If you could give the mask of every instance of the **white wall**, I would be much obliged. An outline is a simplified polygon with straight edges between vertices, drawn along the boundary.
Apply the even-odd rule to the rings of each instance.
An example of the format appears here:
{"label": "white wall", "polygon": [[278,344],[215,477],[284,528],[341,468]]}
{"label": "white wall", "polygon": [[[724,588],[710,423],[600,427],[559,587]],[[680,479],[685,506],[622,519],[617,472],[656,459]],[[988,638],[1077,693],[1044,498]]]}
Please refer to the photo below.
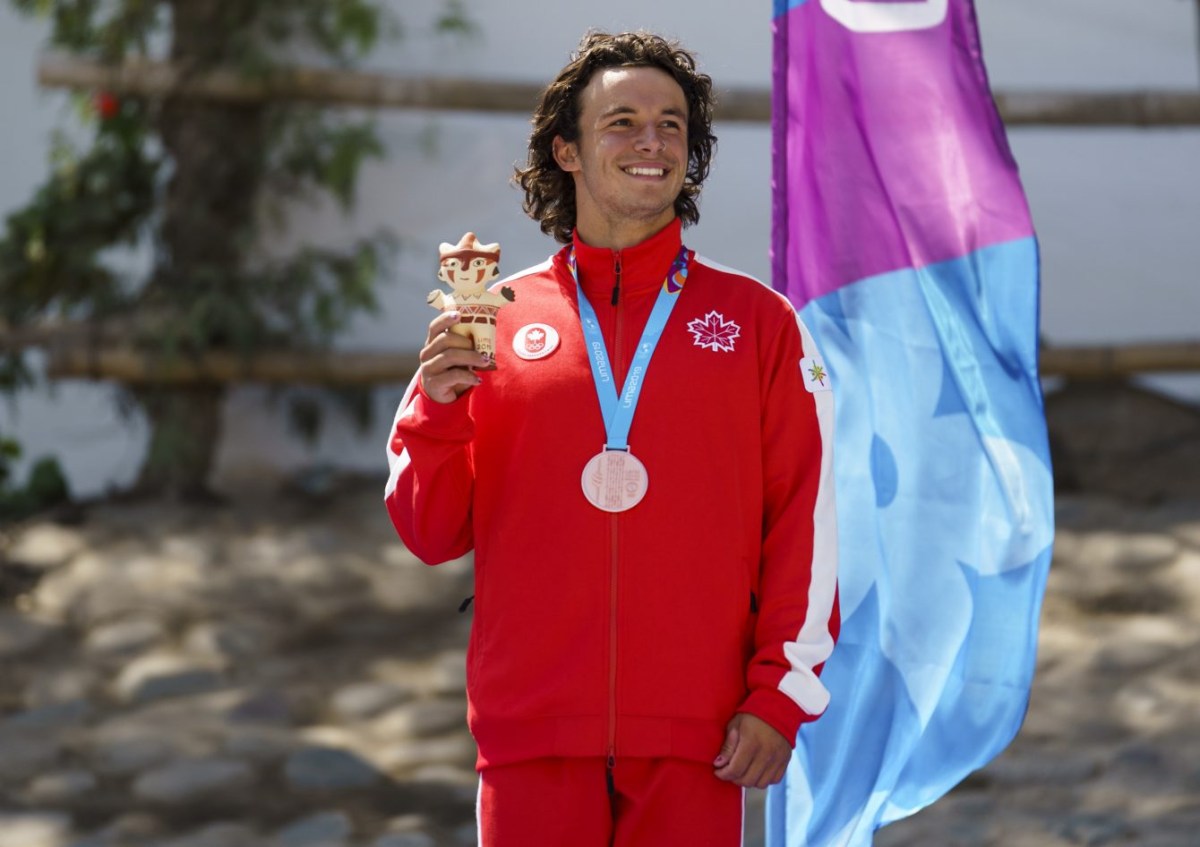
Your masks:
{"label": "white wall", "polygon": [[[1200,313],[1200,240],[1193,236],[1200,214],[1200,130],[1063,130],[1016,128],[1010,134],[1033,209],[1043,251],[1043,334],[1051,344],[1195,337]],[[555,246],[520,212],[520,194],[508,183],[514,163],[523,158],[528,121],[523,117],[388,111],[377,116],[391,158],[363,173],[359,206],[349,217],[332,208],[301,210],[295,238],[335,243],[387,227],[403,239],[396,279],[382,289],[385,315],[358,323],[344,345],[400,349],[418,347],[431,314],[423,295],[433,287],[435,246],[470,229],[502,243],[505,272],[542,260]],[[585,11],[581,5],[482,0],[466,3],[481,32],[478,38],[458,45],[429,37],[435,0],[393,0],[409,34],[371,58],[374,70],[545,81],[559,69],[585,28],[651,28],[685,41],[720,86],[770,84],[770,3],[726,5],[726,14],[681,1],[608,0],[601,11]],[[991,78],[995,88],[1195,88],[1200,78],[1193,3],[1179,0],[976,0]],[[145,438],[142,426],[115,418],[103,387],[63,383],[59,398],[23,397],[17,418],[4,411],[0,427],[16,431],[30,453],[53,451],[60,455],[78,491],[86,493],[126,481],[136,468]],[[702,202],[702,221],[685,238],[709,256],[765,278],[768,273],[770,142],[767,126],[718,126],[718,156]],[[382,466],[382,447],[401,385],[378,390],[378,419],[373,434],[359,439],[344,422],[331,427],[314,452],[287,436],[280,415],[263,407],[263,390],[247,387],[233,392],[219,462],[224,479],[320,461],[374,470]],[[48,130],[65,112],[60,92],[38,92],[34,83],[36,49],[46,27],[21,20],[0,5],[0,114],[9,116],[0,150],[0,212],[21,204],[46,171],[44,152]],[[1169,385],[1200,400],[1200,379],[1182,378]],[[436,153],[425,152],[423,138],[436,138]]]}

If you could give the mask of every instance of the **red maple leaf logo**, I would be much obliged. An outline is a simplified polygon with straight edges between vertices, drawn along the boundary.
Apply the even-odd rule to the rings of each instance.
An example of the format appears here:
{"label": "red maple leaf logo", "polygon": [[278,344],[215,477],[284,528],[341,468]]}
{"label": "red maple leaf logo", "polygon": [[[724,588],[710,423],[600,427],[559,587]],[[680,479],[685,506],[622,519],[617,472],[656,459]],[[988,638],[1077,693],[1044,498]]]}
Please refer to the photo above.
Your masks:
{"label": "red maple leaf logo", "polygon": [[528,352],[539,352],[545,347],[545,332],[539,329],[535,328],[528,331],[525,336],[525,347]]}
{"label": "red maple leaf logo", "polygon": [[688,331],[692,333],[695,345],[715,351],[730,352],[734,350],[734,342],[740,335],[740,328],[735,322],[726,320],[723,315],[715,311],[711,311],[702,318],[693,319],[687,326]]}

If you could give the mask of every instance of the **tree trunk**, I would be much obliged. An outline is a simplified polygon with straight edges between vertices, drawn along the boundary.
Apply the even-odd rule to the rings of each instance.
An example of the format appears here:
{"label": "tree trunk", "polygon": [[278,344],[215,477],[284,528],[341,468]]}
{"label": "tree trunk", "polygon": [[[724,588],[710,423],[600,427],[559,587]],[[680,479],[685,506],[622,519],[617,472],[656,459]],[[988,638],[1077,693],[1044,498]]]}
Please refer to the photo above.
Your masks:
{"label": "tree trunk", "polygon": [[140,391],[134,393],[146,415],[151,431],[150,441],[136,484],[136,491],[142,494],[186,500],[205,500],[211,497],[208,481],[220,434],[221,414],[225,390],[217,385],[184,389]]}
{"label": "tree trunk", "polygon": [[[173,169],[164,200],[159,261],[144,294],[144,306],[170,317],[180,355],[229,348],[239,329],[253,319],[246,312],[245,300],[236,289],[251,236],[255,202],[263,171],[265,112],[263,105],[232,105],[168,97],[162,104],[157,126]],[[224,388],[214,385],[183,390],[135,390],[134,395],[146,410],[152,430],[149,449],[139,476],[139,488],[145,493],[192,495],[205,493],[219,431]],[[253,26],[242,4],[234,0],[178,0],[172,4],[172,62],[199,71],[226,58],[231,34]]]}

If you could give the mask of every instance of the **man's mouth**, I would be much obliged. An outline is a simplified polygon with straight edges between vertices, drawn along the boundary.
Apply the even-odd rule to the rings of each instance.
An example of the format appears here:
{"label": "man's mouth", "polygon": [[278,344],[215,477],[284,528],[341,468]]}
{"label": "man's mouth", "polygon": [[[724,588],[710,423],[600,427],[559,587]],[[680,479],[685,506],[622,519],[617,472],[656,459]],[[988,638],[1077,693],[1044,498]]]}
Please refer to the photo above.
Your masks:
{"label": "man's mouth", "polygon": [[660,177],[665,175],[666,169],[661,167],[633,166],[624,169],[626,173],[636,176],[649,176]]}

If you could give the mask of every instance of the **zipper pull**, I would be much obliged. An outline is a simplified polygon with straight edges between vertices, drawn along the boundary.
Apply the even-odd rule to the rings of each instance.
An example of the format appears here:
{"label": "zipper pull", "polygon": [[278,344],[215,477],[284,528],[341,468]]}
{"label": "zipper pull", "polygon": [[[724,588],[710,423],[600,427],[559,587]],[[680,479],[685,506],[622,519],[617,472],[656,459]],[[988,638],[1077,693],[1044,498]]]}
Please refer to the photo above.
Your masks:
{"label": "zipper pull", "polygon": [[606,766],[606,781],[607,791],[610,797],[615,795],[615,783],[613,774],[613,770],[615,766],[615,758],[614,754],[610,753],[607,759]]}
{"label": "zipper pull", "polygon": [[622,272],[621,255],[619,251],[614,254],[614,261],[615,283],[612,291],[611,302],[611,306],[617,306],[619,301],[619,292]]}

